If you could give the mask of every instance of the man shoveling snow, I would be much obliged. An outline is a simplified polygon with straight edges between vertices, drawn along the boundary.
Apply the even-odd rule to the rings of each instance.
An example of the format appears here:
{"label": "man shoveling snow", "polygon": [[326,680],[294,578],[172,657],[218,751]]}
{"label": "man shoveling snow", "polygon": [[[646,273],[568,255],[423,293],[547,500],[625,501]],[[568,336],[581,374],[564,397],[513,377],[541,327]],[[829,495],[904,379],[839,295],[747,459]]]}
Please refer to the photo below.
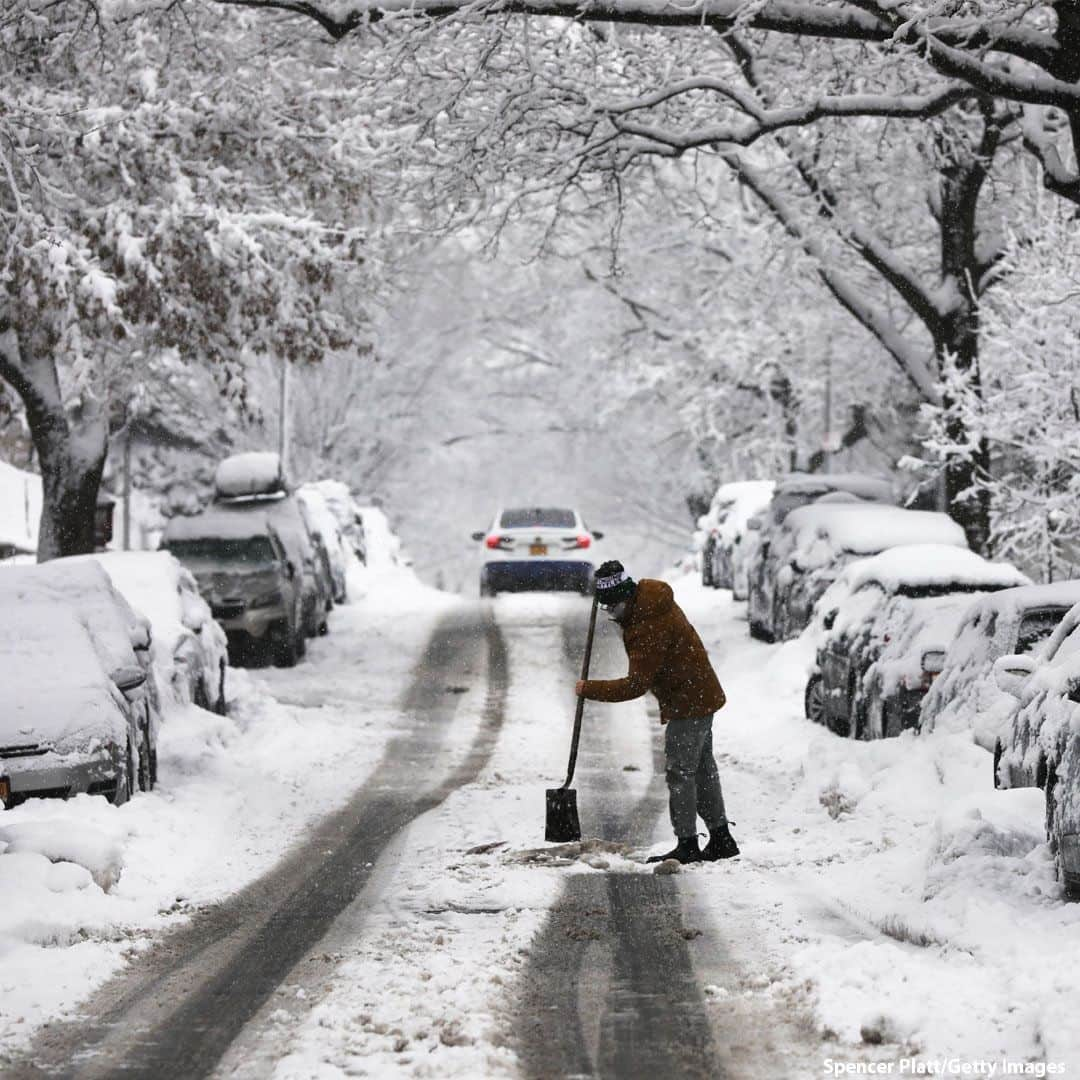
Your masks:
{"label": "man shoveling snow", "polygon": [[[628,676],[613,680],[578,680],[576,694],[589,700],[612,702],[631,700],[651,691],[657,698],[665,731],[665,759],[671,821],[678,841],[673,851],[649,858],[649,863],[672,859],[682,863],[718,860],[740,854],[729,829],[712,744],[712,715],[725,704],[725,695],[699,636],[675,601],[671,587],[663,581],[647,579],[635,583],[620,562],[612,560],[601,565],[596,572],[595,588],[598,605],[621,626],[629,663]],[[705,849],[698,848],[697,817],[701,816],[710,832]]]}

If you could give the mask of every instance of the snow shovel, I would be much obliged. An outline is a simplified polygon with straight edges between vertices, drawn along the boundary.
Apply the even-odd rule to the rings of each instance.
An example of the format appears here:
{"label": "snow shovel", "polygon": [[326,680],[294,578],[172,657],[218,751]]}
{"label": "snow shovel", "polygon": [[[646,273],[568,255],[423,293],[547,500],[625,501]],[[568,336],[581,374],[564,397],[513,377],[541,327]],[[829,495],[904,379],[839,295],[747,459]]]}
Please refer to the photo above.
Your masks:
{"label": "snow shovel", "polygon": [[[585,699],[579,696],[577,701],[567,777],[565,783],[559,788],[546,790],[546,817],[545,840],[551,842],[570,842],[582,839],[576,799],[576,790],[570,788],[575,768]],[[587,679],[589,670],[598,603],[594,593],[589,623],[581,679]]]}

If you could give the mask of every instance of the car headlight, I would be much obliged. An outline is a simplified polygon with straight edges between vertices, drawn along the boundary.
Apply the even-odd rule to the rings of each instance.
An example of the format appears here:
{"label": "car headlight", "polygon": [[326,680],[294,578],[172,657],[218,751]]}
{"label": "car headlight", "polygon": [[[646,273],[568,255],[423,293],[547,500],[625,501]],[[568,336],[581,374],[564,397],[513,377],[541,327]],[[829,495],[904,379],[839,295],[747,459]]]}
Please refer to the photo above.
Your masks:
{"label": "car headlight", "polygon": [[273,590],[256,596],[251,602],[250,606],[253,608],[260,608],[277,606],[283,603],[283,597],[280,590]]}

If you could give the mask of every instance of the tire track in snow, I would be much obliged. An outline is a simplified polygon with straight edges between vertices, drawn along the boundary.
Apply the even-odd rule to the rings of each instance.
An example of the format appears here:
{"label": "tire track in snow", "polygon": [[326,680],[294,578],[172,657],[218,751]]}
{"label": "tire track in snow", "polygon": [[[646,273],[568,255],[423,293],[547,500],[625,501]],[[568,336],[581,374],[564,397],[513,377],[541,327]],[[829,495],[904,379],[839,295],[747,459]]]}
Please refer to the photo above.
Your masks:
{"label": "tire track in snow", "polygon": [[[519,1008],[519,1050],[526,1075],[532,1078],[598,1076],[652,1079],[659,1075],[718,1078],[724,1076],[689,947],[676,879],[646,873],[572,874],[533,949]],[[636,800],[611,740],[610,718],[600,718],[584,728],[580,759],[585,777],[581,810],[583,835],[636,844],[648,836],[665,803],[662,751],[654,740],[652,777],[644,794]],[[564,666],[575,672],[583,648],[584,624],[580,619],[563,623]],[[618,636],[611,632],[598,636],[599,650],[618,650]]]}
{"label": "tire track in snow", "polygon": [[[36,1041],[24,1061],[15,1061],[4,1075],[13,1079],[59,1076],[89,1080],[120,1075],[136,1078],[203,1078],[210,1073],[243,1028],[344,909],[365,889],[379,855],[397,832],[444,800],[452,791],[476,779],[493,752],[504,720],[509,671],[505,643],[490,613],[473,610],[448,616],[437,625],[403,700],[402,713],[417,719],[409,730],[392,738],[370,779],[342,810],[328,817],[282,865],[228,901],[196,916],[190,923],[168,935],[137,965],[101,989],[86,1005],[82,1021],[52,1026]],[[472,677],[486,651],[488,682],[483,721],[464,760],[433,789],[418,789],[418,778],[440,775],[447,739],[457,711],[458,695],[449,691]]]}

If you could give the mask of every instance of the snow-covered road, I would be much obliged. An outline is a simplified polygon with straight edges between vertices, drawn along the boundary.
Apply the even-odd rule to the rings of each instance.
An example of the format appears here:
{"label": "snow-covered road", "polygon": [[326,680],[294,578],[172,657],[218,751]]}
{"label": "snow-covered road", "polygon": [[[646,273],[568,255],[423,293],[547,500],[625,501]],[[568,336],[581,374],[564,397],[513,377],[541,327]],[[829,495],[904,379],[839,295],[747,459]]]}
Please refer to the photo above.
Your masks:
{"label": "snow-covered road", "polygon": [[[258,674],[288,724],[244,720],[245,755],[260,783],[239,782],[229,804],[221,778],[240,766],[224,749],[169,792],[140,799],[185,872],[187,922],[161,944],[142,944],[130,971],[97,991],[79,1023],[53,1026],[7,1068],[18,1077],[80,1058],[78,1076],[112,1075],[124,1061],[134,1075],[296,1079],[350,1076],[827,1076],[828,1062],[860,1064],[942,1061],[1017,1063],[1036,1076],[1040,1062],[1080,1070],[1080,1038],[1072,1021],[1080,996],[1080,974],[1064,960],[1080,946],[1080,907],[1063,904],[1043,841],[1040,793],[992,790],[987,755],[957,734],[855,744],[808,725],[800,713],[809,645],[766,646],[748,639],[742,606],[681,578],[676,593],[709,645],[730,700],[716,722],[716,752],[742,858],[657,878],[640,861],[650,845],[669,842],[658,724],[645,702],[588,706],[577,779],[584,832],[600,841],[563,849],[543,845],[543,788],[562,782],[573,710],[572,691],[588,608],[580,598],[512,595],[481,608],[426,591],[413,592],[408,609],[357,605],[299,669]],[[198,803],[207,809],[203,833],[189,824],[185,848],[166,814],[171,802]],[[600,678],[623,669],[622,645],[606,626],[592,665]],[[141,897],[156,862],[135,848],[109,901],[131,869]],[[144,939],[183,916],[171,911],[142,921]],[[95,943],[93,916],[86,942],[120,963],[114,942]],[[69,1000],[39,1008],[51,1016],[78,997],[75,978]],[[13,990],[0,1000],[17,1011],[20,996]]]}

